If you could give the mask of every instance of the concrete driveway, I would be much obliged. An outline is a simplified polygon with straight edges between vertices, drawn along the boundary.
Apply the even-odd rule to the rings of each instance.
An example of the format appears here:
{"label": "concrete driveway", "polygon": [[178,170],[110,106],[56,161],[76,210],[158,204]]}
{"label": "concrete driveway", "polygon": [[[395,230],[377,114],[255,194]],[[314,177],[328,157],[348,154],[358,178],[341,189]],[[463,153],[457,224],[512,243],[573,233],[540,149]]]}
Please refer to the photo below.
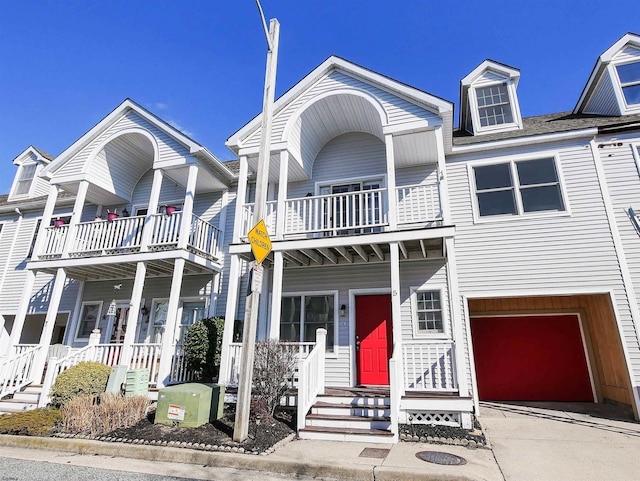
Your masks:
{"label": "concrete driveway", "polygon": [[481,402],[480,421],[493,448],[494,455],[506,481],[557,481],[640,480],[640,424],[634,421],[630,412],[620,407],[604,404],[578,403],[507,403]]}

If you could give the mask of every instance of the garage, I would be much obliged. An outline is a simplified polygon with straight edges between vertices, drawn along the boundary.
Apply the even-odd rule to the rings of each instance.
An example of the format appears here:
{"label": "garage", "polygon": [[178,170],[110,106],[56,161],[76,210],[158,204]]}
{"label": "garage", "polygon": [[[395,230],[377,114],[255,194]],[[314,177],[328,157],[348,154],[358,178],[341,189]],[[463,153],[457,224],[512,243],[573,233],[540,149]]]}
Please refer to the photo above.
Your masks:
{"label": "garage", "polygon": [[572,401],[593,402],[594,398],[579,319],[575,314],[547,315],[512,315],[471,317],[471,330],[479,396],[480,400],[505,401]]}

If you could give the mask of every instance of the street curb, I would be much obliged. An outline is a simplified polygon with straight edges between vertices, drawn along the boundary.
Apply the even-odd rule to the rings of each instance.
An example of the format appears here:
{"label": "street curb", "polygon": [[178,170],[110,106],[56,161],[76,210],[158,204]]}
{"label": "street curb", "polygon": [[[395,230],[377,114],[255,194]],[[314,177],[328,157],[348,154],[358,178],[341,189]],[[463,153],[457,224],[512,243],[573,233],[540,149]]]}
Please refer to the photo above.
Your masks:
{"label": "street curb", "polygon": [[375,476],[376,481],[474,481],[466,476],[453,476],[440,473],[430,474],[411,469],[401,470],[392,467],[378,466],[374,467],[354,465],[348,466],[335,466],[292,460],[271,459],[267,456],[254,456],[243,454],[203,451],[192,449],[128,444],[79,439],[48,438],[10,435],[0,435],[0,446],[37,449],[129,458],[153,461],[173,462],[206,466],[214,466],[257,471],[267,471],[281,474],[300,475],[362,481],[370,481]]}

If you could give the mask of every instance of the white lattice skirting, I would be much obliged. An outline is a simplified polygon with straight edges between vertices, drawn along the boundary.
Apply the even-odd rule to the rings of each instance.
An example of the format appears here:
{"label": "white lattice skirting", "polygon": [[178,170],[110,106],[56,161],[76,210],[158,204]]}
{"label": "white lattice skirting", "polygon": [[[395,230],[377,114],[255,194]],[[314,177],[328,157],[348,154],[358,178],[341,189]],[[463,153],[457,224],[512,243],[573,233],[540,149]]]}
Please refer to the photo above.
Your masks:
{"label": "white lattice skirting", "polygon": [[456,412],[445,412],[423,411],[407,411],[407,420],[409,424],[441,425],[448,426],[454,426],[458,427],[461,425],[460,418],[460,413]]}

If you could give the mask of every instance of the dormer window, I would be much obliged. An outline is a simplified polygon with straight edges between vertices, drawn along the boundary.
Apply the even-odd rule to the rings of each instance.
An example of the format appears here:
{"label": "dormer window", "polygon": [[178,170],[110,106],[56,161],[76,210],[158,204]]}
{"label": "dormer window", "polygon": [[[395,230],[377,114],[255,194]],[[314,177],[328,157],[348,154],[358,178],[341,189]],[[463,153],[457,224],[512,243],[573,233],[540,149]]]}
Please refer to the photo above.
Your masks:
{"label": "dormer window", "polygon": [[484,127],[504,124],[513,122],[513,117],[510,103],[508,90],[506,84],[478,88],[476,90],[476,94],[478,106],[478,110],[480,121],[480,125]]}
{"label": "dormer window", "polygon": [[25,195],[29,194],[33,180],[34,179],[37,167],[37,164],[33,163],[34,164],[24,164],[20,166],[15,188],[14,195],[17,196]]}
{"label": "dormer window", "polygon": [[640,104],[640,62],[633,62],[635,63],[621,64],[616,66],[616,70],[618,75],[625,100],[627,105],[636,105]]}

